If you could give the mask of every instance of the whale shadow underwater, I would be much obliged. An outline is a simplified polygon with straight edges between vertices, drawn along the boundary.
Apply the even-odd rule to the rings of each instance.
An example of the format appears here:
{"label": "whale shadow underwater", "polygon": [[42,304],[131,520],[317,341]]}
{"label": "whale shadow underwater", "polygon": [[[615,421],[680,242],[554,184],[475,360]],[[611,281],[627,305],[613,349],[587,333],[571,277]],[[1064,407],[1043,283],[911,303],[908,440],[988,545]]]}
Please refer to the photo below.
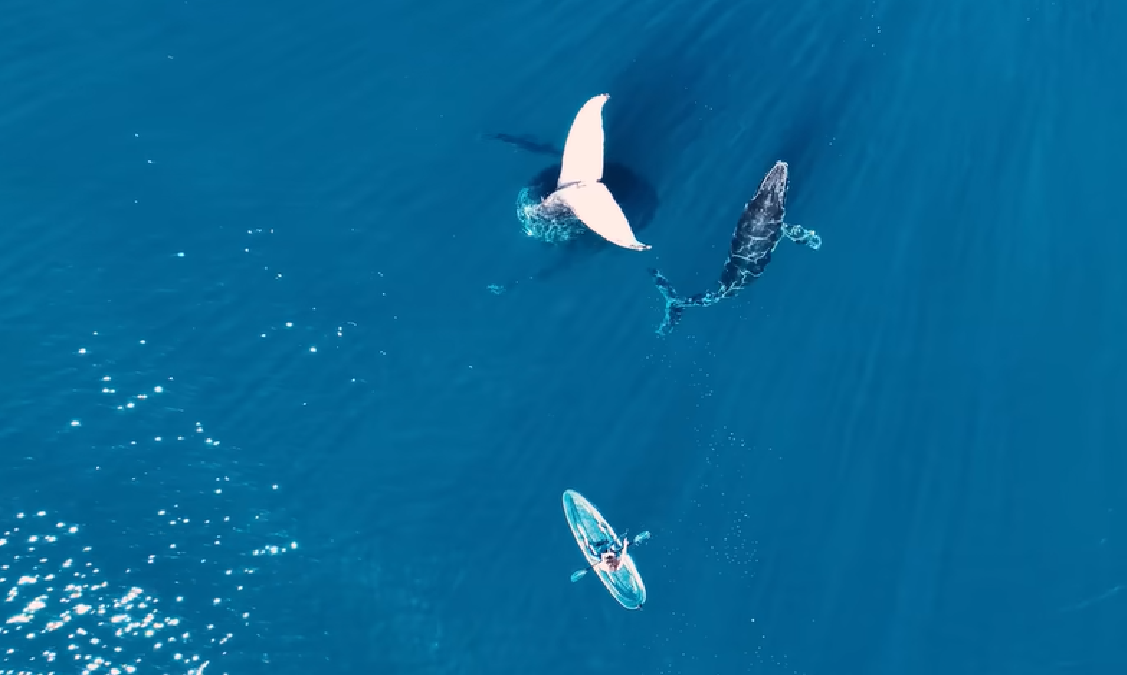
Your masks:
{"label": "whale shadow underwater", "polygon": [[[490,284],[489,291],[500,295],[518,284],[546,280],[606,250],[617,247],[596,234],[576,218],[539,218],[532,215],[535,206],[555,191],[562,167],[563,150],[532,136],[497,133],[482,135],[483,139],[503,142],[534,154],[553,157],[556,161],[531,176],[517,193],[514,205],[517,223],[521,227],[526,238],[534,240],[550,253],[551,259],[537,270],[502,283]],[[639,232],[644,231],[653,221],[659,205],[657,190],[644,176],[622,162],[607,160],[604,165],[602,181],[614,196],[633,229]]]}

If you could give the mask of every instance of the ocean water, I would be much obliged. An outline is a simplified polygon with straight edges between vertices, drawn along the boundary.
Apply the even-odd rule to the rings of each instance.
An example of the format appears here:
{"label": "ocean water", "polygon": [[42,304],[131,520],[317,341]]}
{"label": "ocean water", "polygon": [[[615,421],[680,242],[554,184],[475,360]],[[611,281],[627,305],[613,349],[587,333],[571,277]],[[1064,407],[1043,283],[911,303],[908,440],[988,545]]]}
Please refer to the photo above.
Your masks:
{"label": "ocean water", "polygon": [[[409,3],[11,0],[0,20],[0,673],[587,673],[864,675],[1122,673],[1127,666],[1127,356],[1127,238],[1121,206],[1127,114],[1126,5],[1101,0],[616,2]],[[633,170],[652,202],[639,236],[653,251],[548,246],[523,236],[513,211],[517,192],[555,159],[489,137],[504,133],[559,147],[580,104],[606,90],[607,159]],[[670,337],[654,335],[663,308],[645,267],[657,266],[686,294],[714,285],[741,207],[775,159],[790,162],[789,220],[817,230],[825,242],[817,252],[782,241],[766,274],[734,299],[687,313]],[[592,579],[567,582],[582,562],[559,506],[564,489],[579,489],[619,529],[654,533],[634,554],[650,595],[642,611],[626,612]]]}

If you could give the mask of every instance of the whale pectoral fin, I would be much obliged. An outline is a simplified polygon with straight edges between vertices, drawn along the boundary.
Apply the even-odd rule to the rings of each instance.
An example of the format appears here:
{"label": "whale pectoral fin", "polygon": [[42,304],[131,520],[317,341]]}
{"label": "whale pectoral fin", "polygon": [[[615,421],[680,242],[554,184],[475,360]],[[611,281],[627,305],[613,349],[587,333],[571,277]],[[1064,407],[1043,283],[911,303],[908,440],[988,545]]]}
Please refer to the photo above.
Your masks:
{"label": "whale pectoral fin", "polygon": [[581,108],[572,122],[564,147],[560,174],[557,185],[561,187],[566,184],[583,181],[592,183],[599,180],[603,177],[605,136],[602,118],[602,109],[609,95],[601,94],[588,100]]}
{"label": "whale pectoral fin", "polygon": [[805,245],[815,250],[819,249],[822,243],[821,237],[817,234],[815,230],[809,230],[797,224],[793,224],[783,223],[781,229],[783,235],[800,245]]}

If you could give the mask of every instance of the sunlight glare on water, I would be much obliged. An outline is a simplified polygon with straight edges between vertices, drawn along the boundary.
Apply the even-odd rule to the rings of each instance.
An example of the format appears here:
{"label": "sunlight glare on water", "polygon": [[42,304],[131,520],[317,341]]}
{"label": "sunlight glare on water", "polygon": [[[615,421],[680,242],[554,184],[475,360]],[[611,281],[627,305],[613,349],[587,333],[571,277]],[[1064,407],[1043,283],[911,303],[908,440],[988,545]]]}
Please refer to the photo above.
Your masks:
{"label": "sunlight glare on water", "polygon": [[252,643],[278,631],[276,617],[262,611],[261,592],[270,587],[282,563],[301,547],[285,530],[277,510],[267,506],[280,493],[279,485],[262,485],[240,449],[222,444],[181,408],[160,403],[186,404],[186,387],[180,379],[131,367],[150,358],[145,339],[107,344],[95,330],[91,344],[71,352],[82,364],[73,374],[78,398],[60,436],[91,463],[69,497],[14,496],[0,516],[0,675],[38,675],[94,672],[115,675],[150,672],[188,675],[241,672],[264,651]]}
{"label": "sunlight glare on water", "polygon": [[[0,538],[0,584],[4,597],[4,621],[0,628],[0,641],[5,645],[0,661],[2,675],[82,672],[135,673],[158,668],[187,675],[201,675],[241,627],[250,626],[251,615],[239,598],[249,576],[258,572],[257,558],[275,556],[297,548],[297,543],[271,544],[243,553],[247,566],[223,569],[231,596],[210,598],[212,604],[227,609],[221,623],[201,624],[184,616],[184,596],[161,598],[146,588],[111,582],[118,574],[107,574],[101,567],[97,548],[89,543],[82,526],[55,521],[42,511],[32,515],[16,513],[13,525],[4,529]],[[158,555],[150,554],[146,562],[153,565]],[[189,523],[189,518],[173,519],[169,522]]]}
{"label": "sunlight glare on water", "polygon": [[[0,628],[0,636],[25,639],[4,641],[18,646],[5,648],[2,663],[21,667],[3,673],[74,672],[75,662],[88,673],[102,669],[110,673],[134,673],[143,662],[135,645],[151,647],[155,651],[167,648],[173,661],[183,663],[186,673],[201,673],[207,664],[196,650],[195,640],[175,612],[175,603],[162,602],[139,587],[112,588],[96,563],[97,557],[92,546],[84,544],[80,527],[62,522],[52,523],[44,511],[29,518],[23,512],[15,515],[19,524],[4,531],[0,546],[10,550],[0,554],[0,585],[8,586],[5,597],[7,606],[5,625]],[[227,641],[231,635],[218,637],[219,645]]]}

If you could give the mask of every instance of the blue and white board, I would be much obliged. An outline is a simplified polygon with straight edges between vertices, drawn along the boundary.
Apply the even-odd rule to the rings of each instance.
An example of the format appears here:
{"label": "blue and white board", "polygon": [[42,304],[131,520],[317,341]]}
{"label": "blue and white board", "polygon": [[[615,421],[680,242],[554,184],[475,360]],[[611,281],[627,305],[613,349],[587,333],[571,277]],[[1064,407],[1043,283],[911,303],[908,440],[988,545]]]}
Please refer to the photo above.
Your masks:
{"label": "blue and white board", "polygon": [[[600,554],[593,542],[608,541],[620,551],[622,543],[611,527],[595,507],[579,493],[569,489],[563,493],[563,507],[568,523],[580,549],[587,561],[589,568],[594,568],[596,574],[613,597],[626,609],[639,609],[646,602],[646,590],[642,579],[628,550],[623,554],[619,567],[613,572],[597,566],[600,561]],[[583,576],[577,574],[573,580]]]}

